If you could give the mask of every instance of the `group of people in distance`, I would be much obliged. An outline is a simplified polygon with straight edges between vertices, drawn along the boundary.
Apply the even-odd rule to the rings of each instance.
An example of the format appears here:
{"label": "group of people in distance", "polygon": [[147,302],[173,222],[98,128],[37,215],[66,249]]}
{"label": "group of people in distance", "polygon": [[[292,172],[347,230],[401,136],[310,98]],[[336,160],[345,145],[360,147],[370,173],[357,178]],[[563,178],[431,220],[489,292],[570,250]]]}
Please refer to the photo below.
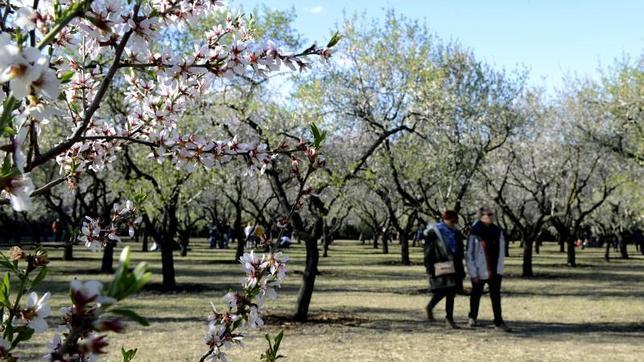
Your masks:
{"label": "group of people in distance", "polygon": [[455,329],[461,328],[454,322],[454,302],[456,294],[463,291],[463,282],[466,276],[465,268],[473,286],[470,295],[470,307],[468,325],[472,328],[476,327],[480,300],[486,283],[488,287],[494,316],[495,329],[509,333],[510,329],[505,323],[502,317],[501,298],[501,285],[504,268],[505,248],[505,241],[503,229],[494,224],[494,213],[489,207],[481,207],[478,212],[479,219],[472,226],[466,240],[468,245],[464,245],[465,237],[457,227],[458,221],[458,214],[454,211],[448,210],[443,213],[441,221],[426,228],[424,232],[425,239],[424,262],[429,278],[429,288],[434,294],[426,308],[427,317],[430,321],[434,320],[434,308],[442,299],[446,299],[446,326]]}

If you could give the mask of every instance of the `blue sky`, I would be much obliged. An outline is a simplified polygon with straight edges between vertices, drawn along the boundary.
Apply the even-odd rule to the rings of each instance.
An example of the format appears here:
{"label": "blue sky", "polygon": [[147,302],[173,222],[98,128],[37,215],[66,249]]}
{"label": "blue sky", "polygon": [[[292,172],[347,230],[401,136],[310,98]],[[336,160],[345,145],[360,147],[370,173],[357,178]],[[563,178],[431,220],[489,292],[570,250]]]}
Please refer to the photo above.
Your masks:
{"label": "blue sky", "polygon": [[473,50],[477,56],[492,64],[509,69],[522,65],[530,69],[530,85],[544,85],[549,91],[561,85],[562,76],[569,75],[597,77],[597,66],[610,66],[614,59],[629,55],[634,59],[644,52],[644,0],[588,0],[584,1],[564,0],[505,0],[452,0],[361,0],[357,1],[324,0],[264,0],[237,0],[232,3],[242,3],[246,9],[260,4],[279,9],[289,9],[294,7],[299,16],[293,25],[309,40],[326,41],[330,33],[343,18],[343,11],[349,14],[366,10],[368,17],[382,18],[385,9],[393,8],[408,17],[425,20],[433,32],[445,39],[455,39]]}

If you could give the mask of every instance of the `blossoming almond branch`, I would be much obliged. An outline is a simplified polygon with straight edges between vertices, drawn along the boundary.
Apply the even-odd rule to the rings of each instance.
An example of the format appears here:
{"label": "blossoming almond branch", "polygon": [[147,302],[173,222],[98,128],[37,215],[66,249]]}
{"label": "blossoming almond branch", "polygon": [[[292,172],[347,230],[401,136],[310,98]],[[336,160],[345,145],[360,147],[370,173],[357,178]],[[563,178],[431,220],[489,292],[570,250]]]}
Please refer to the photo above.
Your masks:
{"label": "blossoming almond branch", "polygon": [[[228,140],[214,140],[206,135],[180,134],[176,124],[188,108],[201,98],[211,96],[226,79],[238,76],[263,76],[286,68],[300,71],[310,67],[310,56],[327,59],[340,37],[334,36],[326,47],[312,46],[298,53],[284,53],[272,41],[254,41],[252,22],[242,15],[227,11],[218,0],[94,1],[44,1],[33,2],[5,1],[0,9],[0,82],[4,83],[0,98],[2,109],[0,113],[0,137],[8,138],[9,142],[0,146],[5,155],[0,174],[0,186],[4,202],[9,202],[16,211],[30,210],[30,198],[66,181],[72,188],[88,169],[99,171],[109,167],[118,158],[120,150],[127,144],[140,144],[151,148],[151,157],[159,161],[168,158],[179,168],[192,172],[197,166],[214,167],[215,162],[227,162],[233,157],[243,157],[250,172],[266,170],[275,154],[301,151],[301,145],[290,145],[285,140],[278,148],[269,150],[265,144],[240,143],[235,136]],[[170,41],[163,38],[162,31],[168,29],[177,34],[187,33],[187,23],[220,18],[190,55],[174,50]],[[125,115],[117,119],[101,109],[109,88],[117,77],[124,86]],[[61,176],[36,188],[29,173],[54,158],[60,167]],[[59,139],[49,140],[48,149],[44,150],[43,132],[53,120],[68,125],[68,134]]]}

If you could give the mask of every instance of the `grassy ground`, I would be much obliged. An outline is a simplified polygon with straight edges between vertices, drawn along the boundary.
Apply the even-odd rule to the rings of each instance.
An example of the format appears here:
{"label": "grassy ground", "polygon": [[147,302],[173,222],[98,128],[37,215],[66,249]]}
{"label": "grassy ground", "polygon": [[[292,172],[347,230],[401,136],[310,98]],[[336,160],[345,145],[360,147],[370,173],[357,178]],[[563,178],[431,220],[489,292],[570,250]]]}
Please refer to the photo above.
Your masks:
{"label": "grassy ground", "polygon": [[[412,248],[413,267],[399,266],[398,247],[393,245],[389,256],[353,241],[340,241],[332,246],[329,258],[322,258],[310,311],[312,322],[305,324],[284,322],[293,309],[303,267],[304,250],[299,244],[287,252],[292,258],[290,274],[278,300],[269,304],[267,322],[277,325],[249,334],[245,348],[231,353],[234,361],[256,361],[264,347],[263,333],[286,330],[282,351],[290,361],[350,361],[511,360],[531,361],[558,360],[601,361],[644,361],[644,258],[638,255],[632,259],[603,262],[600,249],[583,250],[578,253],[579,268],[565,268],[565,256],[548,245],[535,259],[536,279],[520,279],[520,249],[512,247],[503,288],[504,317],[515,333],[501,334],[492,330],[489,298],[482,299],[480,317],[483,327],[457,331],[445,330],[442,323],[429,323],[424,320],[424,307],[429,299],[420,248]],[[134,327],[125,335],[111,336],[111,353],[106,360],[118,361],[120,346],[139,348],[138,361],[195,361],[205,350],[202,340],[210,301],[222,305],[221,297],[227,289],[237,287],[242,276],[239,266],[230,262],[234,250],[207,250],[204,240],[196,240],[188,257],[176,257],[177,282],[184,288],[180,293],[157,292],[160,281],[160,254],[135,252],[134,261],[149,261],[155,274],[151,288],[127,303],[151,321],[151,327]],[[48,282],[41,288],[52,291],[54,312],[63,305],[70,278],[109,280],[109,276],[97,274],[101,255],[78,248],[75,252],[78,260],[66,263],[60,260],[61,251],[51,250],[52,261]],[[49,333],[38,337],[28,349],[27,359],[36,359],[46,352],[46,343],[52,337]],[[465,325],[468,310],[467,297],[459,296],[456,301],[456,317],[458,324]],[[441,316],[444,307],[442,302],[435,313]]]}

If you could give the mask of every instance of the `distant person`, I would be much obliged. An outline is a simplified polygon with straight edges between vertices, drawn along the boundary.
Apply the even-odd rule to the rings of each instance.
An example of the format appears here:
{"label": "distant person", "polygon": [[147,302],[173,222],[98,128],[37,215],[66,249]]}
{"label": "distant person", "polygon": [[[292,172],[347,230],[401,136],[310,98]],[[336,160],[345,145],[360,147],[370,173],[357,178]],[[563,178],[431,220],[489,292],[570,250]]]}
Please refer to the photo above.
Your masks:
{"label": "distant person", "polygon": [[60,223],[60,219],[56,219],[52,224],[51,227],[52,233],[54,236],[54,240],[57,242],[61,241],[62,232]]}
{"label": "distant person", "polygon": [[246,238],[246,247],[252,247],[254,235],[253,235],[255,228],[255,224],[249,221],[244,229],[244,231]]}
{"label": "distant person", "polygon": [[216,248],[217,244],[217,241],[219,237],[219,232],[218,228],[216,224],[215,224],[210,228],[209,233],[209,246],[211,249]]}
{"label": "distant person", "polygon": [[265,236],[265,231],[264,227],[260,224],[257,224],[254,230],[254,237],[255,247],[262,241]]}
{"label": "distant person", "polygon": [[611,237],[611,241],[614,251],[617,252],[619,251],[619,239],[617,235],[616,234],[612,234]]}
{"label": "distant person", "polygon": [[501,296],[500,292],[501,288],[502,276],[504,269],[505,247],[504,231],[493,223],[494,212],[488,207],[480,207],[479,212],[479,220],[473,225],[469,235],[465,255],[468,271],[472,284],[472,291],[470,297],[469,327],[476,327],[480,301],[485,284],[488,284],[494,317],[494,323],[497,330],[510,332],[502,317]]}
{"label": "distant person", "polygon": [[638,229],[635,229],[633,233],[633,237],[636,249],[638,251],[643,254],[644,254],[644,248],[643,250],[644,244],[644,236],[641,229],[637,228]]}
{"label": "distant person", "polygon": [[291,244],[291,237],[287,235],[283,235],[280,239],[279,246],[281,248],[289,248]]}
{"label": "distant person", "polygon": [[412,246],[420,245],[421,244],[421,240],[423,240],[424,232],[424,224],[420,222],[414,234]]}
{"label": "distant person", "polygon": [[458,218],[457,213],[451,210],[447,210],[442,215],[442,221],[434,225],[429,225],[425,231],[424,263],[429,277],[430,290],[434,293],[432,298],[426,307],[427,316],[430,321],[434,321],[433,310],[438,303],[444,298],[446,299],[446,326],[455,329],[461,328],[454,322],[454,301],[457,291],[462,288],[462,282],[465,276],[463,261],[463,236],[457,228]]}

